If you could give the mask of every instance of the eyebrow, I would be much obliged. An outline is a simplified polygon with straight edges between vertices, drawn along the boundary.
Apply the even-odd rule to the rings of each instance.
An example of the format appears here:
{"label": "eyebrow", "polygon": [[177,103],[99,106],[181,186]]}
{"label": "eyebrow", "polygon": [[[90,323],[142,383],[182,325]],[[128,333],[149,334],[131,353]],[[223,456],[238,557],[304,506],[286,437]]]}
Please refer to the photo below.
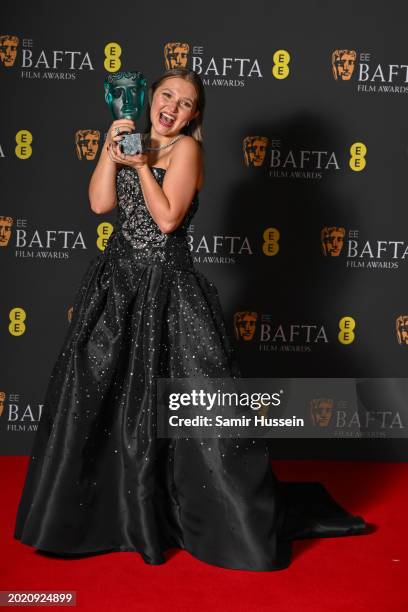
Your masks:
{"label": "eyebrow", "polygon": [[[168,87],[165,87],[164,86],[163,91],[167,89],[168,90],[173,93],[174,93],[174,89],[173,91],[172,89]],[[188,100],[193,103],[193,100],[191,98],[187,97],[182,97],[187,100]]]}

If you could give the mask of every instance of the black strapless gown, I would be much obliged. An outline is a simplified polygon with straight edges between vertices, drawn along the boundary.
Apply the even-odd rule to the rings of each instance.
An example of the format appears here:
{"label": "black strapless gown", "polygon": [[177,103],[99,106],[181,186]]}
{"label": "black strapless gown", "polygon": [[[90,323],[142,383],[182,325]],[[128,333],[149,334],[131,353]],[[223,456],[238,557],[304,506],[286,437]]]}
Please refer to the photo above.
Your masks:
{"label": "black strapless gown", "polygon": [[[336,503],[320,483],[286,483],[278,481],[271,468],[267,441],[260,439],[166,439],[156,437],[155,378],[205,376],[217,378],[240,375],[226,329],[216,287],[194,267],[185,234],[199,203],[196,195],[182,225],[172,234],[162,234],[146,208],[137,172],[125,166],[117,174],[118,212],[114,230],[104,251],[91,261],[75,296],[72,321],[52,372],[16,518],[14,537],[38,549],[59,554],[84,554],[99,551],[138,551],[149,564],[163,564],[165,551],[174,547],[183,548],[202,561],[227,568],[262,571],[283,569],[290,564],[292,540],[299,538],[351,535],[365,532],[366,524],[361,517],[351,515]],[[166,170],[153,166],[154,178],[162,185]]]}

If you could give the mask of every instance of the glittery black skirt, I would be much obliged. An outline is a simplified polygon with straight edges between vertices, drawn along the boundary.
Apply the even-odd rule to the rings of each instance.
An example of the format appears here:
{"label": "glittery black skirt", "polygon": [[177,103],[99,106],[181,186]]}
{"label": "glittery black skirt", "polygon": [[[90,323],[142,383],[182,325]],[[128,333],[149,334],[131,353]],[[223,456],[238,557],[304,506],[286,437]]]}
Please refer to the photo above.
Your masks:
{"label": "glittery black skirt", "polygon": [[217,290],[193,265],[183,236],[169,237],[164,248],[133,249],[118,231],[113,233],[104,252],[91,261],[75,296],[72,321],[52,371],[18,509],[14,537],[41,550],[59,554],[85,554],[100,551],[138,551],[149,564],[163,564],[165,551],[173,547],[183,548],[201,560],[221,567],[261,571],[283,569],[289,565],[293,538],[351,535],[364,532],[366,526],[363,518],[346,513],[319,483],[279,483],[271,468],[268,446],[264,440],[200,439],[164,439],[156,436],[155,381],[157,377],[239,376],[239,370],[227,334]]}

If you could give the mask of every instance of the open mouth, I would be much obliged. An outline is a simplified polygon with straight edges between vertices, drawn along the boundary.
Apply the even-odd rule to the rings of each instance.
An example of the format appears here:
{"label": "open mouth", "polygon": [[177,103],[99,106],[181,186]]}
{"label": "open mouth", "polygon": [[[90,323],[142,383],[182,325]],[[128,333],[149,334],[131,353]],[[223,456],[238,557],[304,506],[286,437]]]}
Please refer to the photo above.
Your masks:
{"label": "open mouth", "polygon": [[168,113],[161,112],[159,116],[159,122],[166,127],[170,127],[174,124],[175,120],[175,118],[170,115],[166,114]]}

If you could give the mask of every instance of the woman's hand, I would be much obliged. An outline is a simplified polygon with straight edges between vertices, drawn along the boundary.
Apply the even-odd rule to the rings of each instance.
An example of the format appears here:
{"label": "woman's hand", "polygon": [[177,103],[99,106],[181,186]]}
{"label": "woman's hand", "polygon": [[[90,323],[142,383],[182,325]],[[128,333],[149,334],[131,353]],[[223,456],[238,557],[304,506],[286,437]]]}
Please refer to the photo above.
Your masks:
{"label": "woman's hand", "polygon": [[111,143],[115,143],[120,142],[123,138],[123,134],[132,132],[135,128],[135,125],[133,121],[129,119],[120,119],[114,121],[109,128],[105,142],[105,146],[108,147]]}
{"label": "woman's hand", "polygon": [[123,153],[120,149],[120,144],[116,143],[111,143],[108,148],[108,154],[110,158],[113,162],[127,166],[133,167],[135,169],[140,169],[148,164],[148,160],[147,155],[141,153],[133,155],[127,155]]}
{"label": "woman's hand", "polygon": [[130,166],[136,169],[139,169],[148,164],[147,154],[126,155],[122,152],[120,147],[120,143],[123,139],[123,135],[134,130],[134,121],[126,119],[121,119],[113,122],[109,130],[105,143],[109,157],[114,163]]}

